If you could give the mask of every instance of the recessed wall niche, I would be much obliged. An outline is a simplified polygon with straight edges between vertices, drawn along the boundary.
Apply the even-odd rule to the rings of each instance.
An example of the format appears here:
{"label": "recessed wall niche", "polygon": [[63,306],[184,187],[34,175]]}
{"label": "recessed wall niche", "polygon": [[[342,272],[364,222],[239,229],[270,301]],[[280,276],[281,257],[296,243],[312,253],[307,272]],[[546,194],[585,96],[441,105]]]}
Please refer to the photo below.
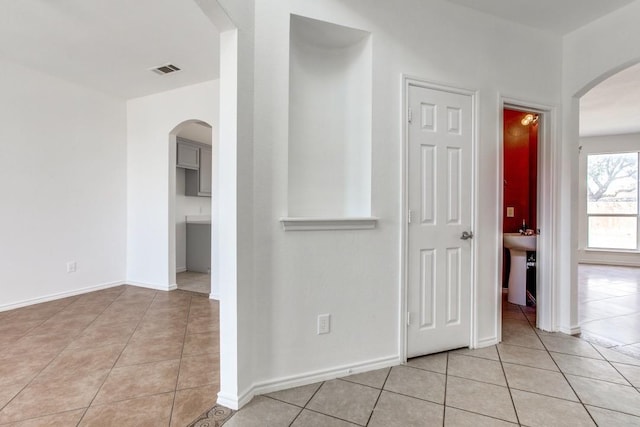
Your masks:
{"label": "recessed wall niche", "polygon": [[338,218],[371,217],[371,142],[372,58],[371,33],[291,14],[290,23],[289,113],[288,173],[288,216],[300,218]]}

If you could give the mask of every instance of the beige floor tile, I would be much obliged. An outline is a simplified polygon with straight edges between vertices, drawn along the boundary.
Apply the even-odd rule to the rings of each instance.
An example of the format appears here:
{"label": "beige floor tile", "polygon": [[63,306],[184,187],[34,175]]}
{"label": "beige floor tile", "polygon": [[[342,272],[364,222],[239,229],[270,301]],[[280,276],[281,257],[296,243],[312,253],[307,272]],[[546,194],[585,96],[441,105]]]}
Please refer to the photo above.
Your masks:
{"label": "beige floor tile", "polygon": [[34,380],[36,382],[48,381],[52,379],[81,375],[98,370],[107,370],[112,368],[123,350],[124,344],[93,348],[75,348],[67,349],[60,353]]}
{"label": "beige floor tile", "polygon": [[511,422],[517,422],[515,411],[512,402],[509,390],[505,387],[454,377],[449,377],[447,381],[446,398],[447,406],[451,406],[456,408],[473,412]]}
{"label": "beige floor tile", "polygon": [[3,358],[19,357],[23,357],[28,354],[34,352],[34,348],[47,354],[54,353],[58,353],[68,346],[73,339],[72,335],[59,334],[51,335],[32,335],[29,333],[21,338],[3,353]]}
{"label": "beige floor tile", "polygon": [[444,406],[414,398],[383,391],[374,410],[370,421],[367,425],[371,427],[400,427],[426,425],[442,425]]}
{"label": "beige floor tile", "polygon": [[128,366],[132,365],[155,362],[159,361],[180,359],[182,352],[183,342],[179,339],[155,339],[151,338],[146,340],[141,339],[135,342],[130,342],[122,353],[116,364],[116,367]]}
{"label": "beige floor tile", "polygon": [[520,321],[508,319],[504,319],[502,327],[502,343],[537,349],[544,349],[542,343],[533,329],[527,321]]}
{"label": "beige floor tile", "polygon": [[177,322],[170,324],[164,324],[159,322],[147,321],[142,320],[138,325],[134,333],[131,338],[131,343],[134,343],[145,340],[160,340],[163,342],[174,342],[178,341],[182,343],[184,341],[186,330],[186,323],[182,322]]}
{"label": "beige floor tile", "polygon": [[587,410],[588,410],[599,427],[640,427],[640,417],[630,415],[591,406],[587,406]]}
{"label": "beige floor tile", "polygon": [[87,328],[69,344],[68,348],[93,348],[102,346],[123,345],[127,344],[135,329],[136,325],[131,323],[117,323],[106,325],[92,325]]}
{"label": "beige floor tile", "polygon": [[465,411],[450,407],[446,407],[445,412],[444,427],[511,427],[519,425],[494,418],[489,417],[475,413]]}
{"label": "beige floor tile", "polygon": [[183,356],[192,356],[206,354],[218,354],[220,345],[219,338],[219,332],[209,332],[205,333],[186,335],[184,342]]}
{"label": "beige floor tile", "polygon": [[306,405],[322,384],[323,383],[314,383],[314,384],[297,387],[275,392],[268,394],[267,396],[287,403],[302,407]]}
{"label": "beige floor tile", "polygon": [[563,373],[581,376],[613,382],[626,385],[630,385],[610,363],[604,360],[600,360],[583,357],[557,353],[550,353],[552,357],[556,362]]}
{"label": "beige floor tile", "polygon": [[539,350],[517,346],[503,344],[499,344],[498,348],[502,362],[517,364],[543,369],[558,371],[556,364],[547,352],[543,350]]}
{"label": "beige floor tile", "polygon": [[206,411],[213,407],[216,403],[217,395],[219,387],[213,385],[176,391],[171,420],[171,427],[182,427],[186,426],[197,418]]}
{"label": "beige floor tile", "polygon": [[392,368],[384,387],[385,390],[429,401],[440,404],[444,404],[445,386],[446,376],[441,374],[405,366],[397,366]]}
{"label": "beige floor tile", "polygon": [[10,383],[4,384],[0,386],[0,409],[4,407],[8,403],[28,384],[28,380],[20,383]]}
{"label": "beige floor tile", "polygon": [[146,364],[116,368],[112,370],[91,405],[94,406],[150,395],[174,391],[180,363],[179,359],[169,361],[157,362]]}
{"label": "beige floor tile", "polygon": [[493,346],[486,347],[478,349],[461,349],[453,351],[452,353],[455,354],[463,355],[498,361],[500,359],[498,355],[497,346],[493,345]]}
{"label": "beige floor tile", "polygon": [[587,378],[567,375],[567,378],[579,397],[585,405],[590,405],[622,412],[633,415],[640,416],[640,393],[633,387]]}
{"label": "beige floor tile", "polygon": [[85,412],[85,409],[81,409],[42,417],[31,419],[13,424],[11,424],[11,427],[63,427],[76,426]]}
{"label": "beige floor tile", "polygon": [[369,418],[380,393],[377,389],[345,381],[337,380],[325,382],[307,405],[307,408],[325,414],[347,421],[362,425],[366,424]]}
{"label": "beige floor tile", "polygon": [[599,359],[603,359],[602,357],[591,344],[578,338],[572,337],[568,339],[555,336],[542,336],[541,338],[548,351]]}
{"label": "beige floor tile", "polygon": [[505,363],[504,368],[510,388],[532,392],[545,395],[573,401],[578,401],[577,397],[564,377],[561,373],[524,366]]}
{"label": "beige floor tile", "polygon": [[632,385],[636,387],[640,387],[640,366],[637,366],[619,363],[613,363],[613,365]]}
{"label": "beige floor tile", "polygon": [[219,355],[215,354],[207,354],[199,356],[183,357],[181,361],[177,386],[177,390],[196,387],[213,384],[219,384],[220,378]]}
{"label": "beige floor tile", "polygon": [[380,389],[382,388],[389,374],[390,368],[384,368],[380,369],[356,374],[341,378],[343,380],[352,382]]}
{"label": "beige floor tile", "polygon": [[25,420],[25,419],[88,407],[107,375],[108,370],[89,373],[78,377],[65,378],[39,383],[32,383],[23,390],[6,406],[0,412],[0,424],[5,423]]}
{"label": "beige floor tile", "polygon": [[411,367],[417,368],[439,373],[445,374],[447,367],[447,352],[424,356],[412,358],[407,360],[407,365]]}
{"label": "beige floor tile", "polygon": [[512,390],[511,392],[520,423],[532,427],[542,426],[547,427],[557,426],[558,427],[571,426],[580,427],[595,426],[595,424],[582,404],[555,398],[517,390]]}
{"label": "beige floor tile", "polygon": [[303,410],[291,425],[291,427],[355,427],[357,425],[332,417],[307,410]]}
{"label": "beige floor tile", "polygon": [[598,351],[607,360],[611,362],[621,363],[631,365],[640,366],[640,358],[633,357],[629,355],[620,352],[615,349],[606,348],[599,346],[595,346]]}
{"label": "beige floor tile", "polygon": [[506,386],[506,381],[502,366],[500,362],[461,355],[451,354],[449,357],[447,374],[455,376],[499,385]]}
{"label": "beige floor tile", "polygon": [[38,352],[36,351],[6,358],[0,361],[0,388],[8,384],[13,384],[20,383],[25,385],[46,367],[56,356],[57,352]]}
{"label": "beige floor tile", "polygon": [[235,414],[225,422],[224,427],[263,427],[267,426],[280,427],[288,427],[300,412],[301,408],[276,400],[261,396],[257,396],[240,411]]}
{"label": "beige floor tile", "polygon": [[150,427],[165,426],[169,425],[174,396],[174,392],[171,392],[113,403],[89,408],[79,425],[85,427],[103,427],[107,426],[128,427]]}
{"label": "beige floor tile", "polygon": [[219,332],[219,322],[217,318],[212,316],[210,317],[190,317],[187,327],[187,334],[193,334],[211,332]]}

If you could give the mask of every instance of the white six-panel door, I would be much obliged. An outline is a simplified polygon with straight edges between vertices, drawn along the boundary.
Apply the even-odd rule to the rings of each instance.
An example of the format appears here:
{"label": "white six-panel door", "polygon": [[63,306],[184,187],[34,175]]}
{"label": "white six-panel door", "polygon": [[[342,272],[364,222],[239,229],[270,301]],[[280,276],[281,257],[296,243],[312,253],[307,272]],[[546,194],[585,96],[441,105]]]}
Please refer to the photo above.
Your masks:
{"label": "white six-panel door", "polygon": [[473,100],[471,95],[413,85],[409,85],[408,166],[408,201],[409,215],[408,234],[407,303],[408,311],[407,356],[412,357],[470,345],[471,251],[473,239],[462,234],[471,232],[472,210],[472,188]]}

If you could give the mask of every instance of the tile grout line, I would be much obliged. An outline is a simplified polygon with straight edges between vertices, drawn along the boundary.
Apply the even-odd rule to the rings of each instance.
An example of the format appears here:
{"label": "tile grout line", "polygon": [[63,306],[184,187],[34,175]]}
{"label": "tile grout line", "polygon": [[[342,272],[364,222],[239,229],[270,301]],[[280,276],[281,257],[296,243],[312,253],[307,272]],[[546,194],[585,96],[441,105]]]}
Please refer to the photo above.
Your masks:
{"label": "tile grout line", "polygon": [[[26,385],[19,390],[4,406],[0,407],[0,412],[3,410],[30,385],[31,385],[36,378],[52,363],[56,360],[58,356],[64,352],[75,339],[74,338],[54,356],[52,360],[44,366],[28,381]],[[45,320],[40,323],[27,331],[20,339],[26,337],[29,332],[34,329],[41,325],[63,311],[80,298],[78,297],[71,302],[63,307],[58,311],[54,314],[50,316]],[[100,316],[113,302],[112,301],[96,318]],[[93,321],[88,325],[82,331],[86,330],[90,325]],[[125,291],[123,290],[120,294],[121,294]],[[51,414],[44,414],[47,415],[53,415]]]}
{"label": "tile grout line", "polygon": [[448,351],[446,355],[445,370],[445,385],[444,390],[443,409],[442,426],[444,427],[445,425],[446,418],[447,398],[447,390],[449,374],[448,372],[449,358],[450,352]]}
{"label": "tile grout line", "polygon": [[[597,349],[594,345],[590,343],[596,352],[598,352],[609,365],[626,381],[627,381],[628,385],[635,389],[636,389],[637,392],[638,390],[635,386],[622,372],[618,370],[616,366]],[[632,365],[627,365],[630,366],[634,366]],[[615,383],[618,384],[620,383]]]}
{"label": "tile grout line", "polygon": [[583,409],[584,409],[596,426],[598,425],[591,413],[590,413],[582,399],[566,376],[564,372],[560,367],[552,356],[547,346],[542,339],[540,334],[538,333],[538,329],[529,322],[530,326],[542,344],[550,359],[551,359],[558,369],[558,370],[565,380],[575,395]]}
{"label": "tile grout line", "polygon": [[[518,411],[515,404],[512,393],[510,385],[506,375],[506,373],[500,352],[496,345],[496,351],[498,355],[498,360],[503,373],[504,378],[509,395],[516,417],[517,425],[521,426],[522,424],[520,423]],[[520,310],[522,311],[521,307]]]}
{"label": "tile grout line", "polygon": [[383,390],[390,375],[391,371],[394,368],[390,367],[379,391],[378,398],[377,396],[376,401],[373,406],[370,414],[369,415],[367,422],[366,421],[365,426],[368,426],[371,421],[374,412],[377,405],[379,401]]}
{"label": "tile grout line", "polygon": [[185,326],[185,330],[183,335],[183,339],[181,353],[179,362],[178,366],[178,370],[175,381],[173,397],[168,422],[168,427],[172,426],[171,425],[177,392],[178,383],[180,376],[180,372],[182,364],[182,360],[184,355],[184,348],[186,340],[187,333],[189,321],[191,317],[191,307],[193,299],[193,296],[189,296],[189,301],[187,315],[187,323]]}
{"label": "tile grout line", "polygon": [[[129,337],[125,345],[120,353],[114,362],[112,366],[94,395],[82,416],[78,422],[77,426],[79,426],[102,388],[120,359],[122,355],[130,343],[133,336],[137,330],[145,315],[158,295],[158,291],[155,291],[151,300],[151,301],[138,321],[133,331]],[[113,304],[126,290],[126,289],[111,303]]]}

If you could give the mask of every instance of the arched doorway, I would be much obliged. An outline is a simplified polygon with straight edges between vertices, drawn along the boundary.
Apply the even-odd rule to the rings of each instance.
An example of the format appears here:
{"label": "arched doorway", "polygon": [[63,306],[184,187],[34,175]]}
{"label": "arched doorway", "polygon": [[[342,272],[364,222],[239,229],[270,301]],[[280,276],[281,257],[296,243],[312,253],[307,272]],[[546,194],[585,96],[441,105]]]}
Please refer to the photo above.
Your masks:
{"label": "arched doorway", "polygon": [[211,248],[212,178],[214,173],[213,166],[213,134],[211,125],[201,120],[188,120],[181,123],[172,130],[169,140],[170,150],[176,154],[170,157],[173,162],[173,187],[170,193],[169,209],[173,208],[173,228],[170,227],[170,253],[170,279],[180,289],[211,295]]}

